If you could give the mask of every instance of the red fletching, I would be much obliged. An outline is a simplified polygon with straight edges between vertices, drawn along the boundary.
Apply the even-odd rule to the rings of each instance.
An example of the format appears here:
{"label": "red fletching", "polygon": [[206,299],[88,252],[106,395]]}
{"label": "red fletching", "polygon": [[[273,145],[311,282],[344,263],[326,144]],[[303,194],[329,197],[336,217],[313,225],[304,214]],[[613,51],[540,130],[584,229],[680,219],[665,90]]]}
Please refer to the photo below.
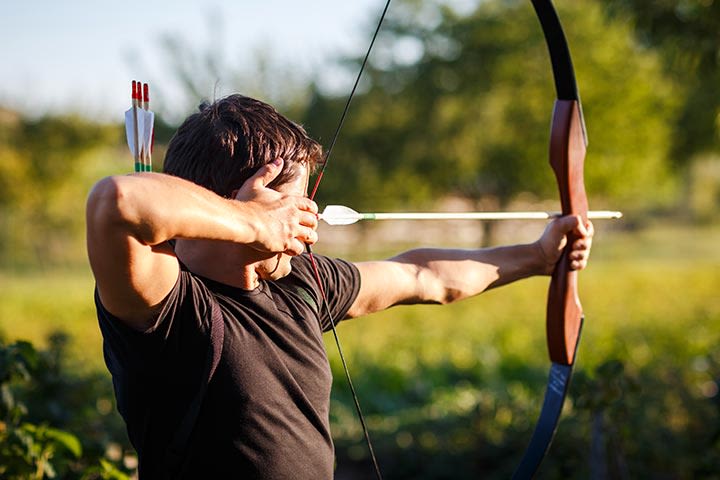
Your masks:
{"label": "red fletching", "polygon": [[143,99],[145,103],[149,103],[149,86],[146,82],[144,85],[143,83]]}

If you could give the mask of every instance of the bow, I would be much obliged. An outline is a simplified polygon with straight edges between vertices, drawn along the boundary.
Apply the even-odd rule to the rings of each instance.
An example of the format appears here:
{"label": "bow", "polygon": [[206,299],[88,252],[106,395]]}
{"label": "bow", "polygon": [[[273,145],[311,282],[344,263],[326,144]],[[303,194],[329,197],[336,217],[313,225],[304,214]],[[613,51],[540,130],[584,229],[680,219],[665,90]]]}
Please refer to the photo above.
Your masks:
{"label": "bow", "polygon": [[[375,476],[377,480],[383,479],[378,462],[374,452],[368,429],[363,415],[357,394],[353,384],[336,329],[336,322],[331,312],[326,294],[323,288],[318,267],[314,259],[310,245],[306,244],[315,279],[320,291],[324,307],[329,319],[334,339],[343,368],[368,448],[373,466]],[[349,110],[350,105],[359,84],[361,77],[390,5],[391,0],[386,0],[384,7],[350,93],[347,99],[331,141],[325,155],[325,160],[312,189],[309,198],[313,200],[317,192],[332,153]]]}
{"label": "bow", "polygon": [[[513,476],[514,479],[532,478],[548,450],[557,427],[569,385],[584,318],[577,290],[577,272],[570,269],[569,253],[576,238],[570,234],[564,251],[553,272],[548,294],[546,327],[548,351],[552,363],[541,412],[529,444]],[[587,221],[588,204],[584,185],[583,170],[587,139],[582,110],[569,49],[559,18],[550,0],[531,0],[543,30],[551,59],[557,96],[553,113],[549,149],[550,163],[558,184],[563,215],[580,215],[583,222]]]}
{"label": "bow", "polygon": [[[550,163],[558,184],[563,215],[578,215],[586,223],[588,209],[583,177],[583,169],[587,140],[581,105],[568,45],[560,22],[551,0],[531,0],[542,28],[550,54],[557,96],[553,113],[550,140]],[[552,364],[543,404],[539,418],[529,444],[513,476],[514,479],[532,478],[548,450],[557,427],[563,404],[567,394],[582,326],[583,316],[577,290],[577,272],[570,269],[569,253],[576,238],[569,233],[566,247],[552,274],[547,303],[547,344]],[[354,94],[391,0],[387,0],[353,87],[349,95],[327,152],[324,164],[317,178],[310,197],[314,198],[345,119]],[[370,452],[377,479],[382,478],[336,332],[334,319],[330,318],[332,329],[341,359]],[[309,245],[308,247],[317,282],[321,284]],[[320,287],[328,313],[327,301]]]}

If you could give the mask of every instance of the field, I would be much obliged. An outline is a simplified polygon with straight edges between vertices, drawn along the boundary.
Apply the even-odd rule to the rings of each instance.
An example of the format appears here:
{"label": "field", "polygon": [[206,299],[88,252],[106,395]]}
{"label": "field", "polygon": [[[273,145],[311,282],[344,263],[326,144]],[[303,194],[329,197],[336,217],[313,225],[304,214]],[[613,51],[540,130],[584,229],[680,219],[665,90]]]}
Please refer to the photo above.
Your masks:
{"label": "field", "polygon": [[[635,232],[601,231],[596,242],[591,266],[580,277],[580,294],[586,316],[571,400],[541,478],[584,478],[601,467],[615,478],[636,478],[666,472],[664,478],[717,478],[720,467],[717,381],[720,377],[720,228],[657,227]],[[519,459],[537,415],[549,365],[545,348],[544,323],[547,279],[537,277],[449,307],[404,307],[340,325],[339,334],[387,478],[506,478]],[[70,362],[79,372],[96,373],[103,370],[101,343],[92,301],[92,279],[88,269],[0,275],[0,331],[7,341],[22,337],[42,346],[50,333],[60,330],[70,335]],[[338,451],[338,478],[365,478],[367,457],[332,337],[327,340],[336,383],[331,417]],[[599,441],[603,448],[600,454],[591,451]],[[667,451],[675,449],[678,457],[668,458]]]}
{"label": "field", "polygon": [[[644,232],[599,234],[591,265],[580,277],[580,294],[586,317],[570,402],[542,478],[586,478],[604,468],[612,478],[648,478],[666,472],[668,478],[717,478],[720,467],[720,424],[717,407],[720,366],[720,229],[655,228]],[[450,307],[405,307],[340,327],[341,342],[355,375],[364,408],[372,413],[370,422],[396,459],[390,467],[394,478],[508,478],[517,462],[538,412],[549,364],[545,346],[544,325],[547,279],[532,279]],[[345,410],[337,423],[348,427],[347,438],[360,438],[357,423],[350,420],[351,403],[344,397]],[[591,443],[603,444],[605,449],[593,459]],[[337,389],[344,389],[340,367],[336,368]],[[454,474],[445,476],[449,464]],[[437,465],[431,459],[444,457]],[[676,457],[666,455],[675,448]]]}

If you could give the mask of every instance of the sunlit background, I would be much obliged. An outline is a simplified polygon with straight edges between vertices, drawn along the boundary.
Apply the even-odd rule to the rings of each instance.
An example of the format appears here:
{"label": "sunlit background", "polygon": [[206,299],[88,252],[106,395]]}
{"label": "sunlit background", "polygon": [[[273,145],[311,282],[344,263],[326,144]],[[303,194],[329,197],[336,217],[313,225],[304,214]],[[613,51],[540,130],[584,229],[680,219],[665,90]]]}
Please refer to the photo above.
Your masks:
{"label": "sunlit background", "polygon": [[[178,124],[203,101],[238,91],[272,103],[327,147],[384,4],[379,0],[106,2],[7,1],[0,16],[0,382],[0,478],[128,479],[137,463],[115,406],[92,301],[93,281],[84,254],[84,201],[91,186],[103,176],[129,173],[133,167],[124,136],[123,113],[130,105],[130,81],[150,83],[151,105],[157,116],[154,170],[160,171],[164,150]],[[587,318],[572,387],[557,435],[538,478],[717,478],[720,468],[720,129],[720,1],[558,0],[557,5],[572,51],[590,139],[585,176],[591,208],[624,211],[622,221],[598,221],[592,262],[580,276],[580,296]],[[318,204],[341,203],[362,211],[558,210],[557,191],[546,159],[549,123],[554,94],[547,50],[530,2],[490,0],[394,0],[318,194]],[[404,307],[343,325],[339,331],[386,479],[509,478],[528,441],[541,404],[548,366],[544,329],[546,278],[532,278],[451,307]],[[321,226],[317,252],[358,260],[379,258],[420,245],[467,248],[533,241],[545,223],[369,222],[346,227]],[[337,448],[337,479],[370,478],[372,471],[334,345],[327,345],[335,380],[331,418]]]}
{"label": "sunlit background", "polygon": [[[300,78],[324,77],[324,71],[333,68],[332,57],[358,54],[367,44],[367,30],[380,10],[378,0],[358,0],[350,2],[319,0],[308,4],[283,0],[196,2],[186,0],[146,2],[110,2],[100,5],[88,0],[61,2],[31,0],[26,2],[8,2],[0,19],[0,36],[3,58],[3,80],[0,86],[0,100],[5,105],[36,115],[45,113],[78,112],[97,119],[116,119],[128,106],[128,80],[139,76],[156,86],[159,99],[178,115],[182,113],[172,106],[174,81],[178,80],[167,72],[169,61],[165,51],[168,37],[181,42],[198,51],[210,50],[234,69],[243,69],[250,75],[258,54],[291,67]],[[229,78],[216,78],[219,89],[227,94]]]}

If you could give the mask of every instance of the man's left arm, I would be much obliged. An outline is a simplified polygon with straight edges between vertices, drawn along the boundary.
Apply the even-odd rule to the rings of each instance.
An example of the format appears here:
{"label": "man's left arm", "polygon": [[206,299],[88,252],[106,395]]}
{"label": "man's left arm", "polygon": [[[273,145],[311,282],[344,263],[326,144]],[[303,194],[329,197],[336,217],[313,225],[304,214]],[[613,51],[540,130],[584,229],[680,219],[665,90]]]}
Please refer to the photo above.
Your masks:
{"label": "man's left arm", "polygon": [[566,235],[572,232],[579,238],[573,243],[570,258],[572,269],[579,270],[586,268],[592,242],[593,230],[592,224],[583,225],[579,217],[567,216],[552,221],[537,241],[527,244],[472,250],[422,248],[408,251],[384,261],[357,263],[361,278],[360,291],[346,317],[353,318],[383,310],[396,305],[407,304],[447,304],[477,295],[488,289],[495,288],[530,276],[551,274],[567,242]]}

